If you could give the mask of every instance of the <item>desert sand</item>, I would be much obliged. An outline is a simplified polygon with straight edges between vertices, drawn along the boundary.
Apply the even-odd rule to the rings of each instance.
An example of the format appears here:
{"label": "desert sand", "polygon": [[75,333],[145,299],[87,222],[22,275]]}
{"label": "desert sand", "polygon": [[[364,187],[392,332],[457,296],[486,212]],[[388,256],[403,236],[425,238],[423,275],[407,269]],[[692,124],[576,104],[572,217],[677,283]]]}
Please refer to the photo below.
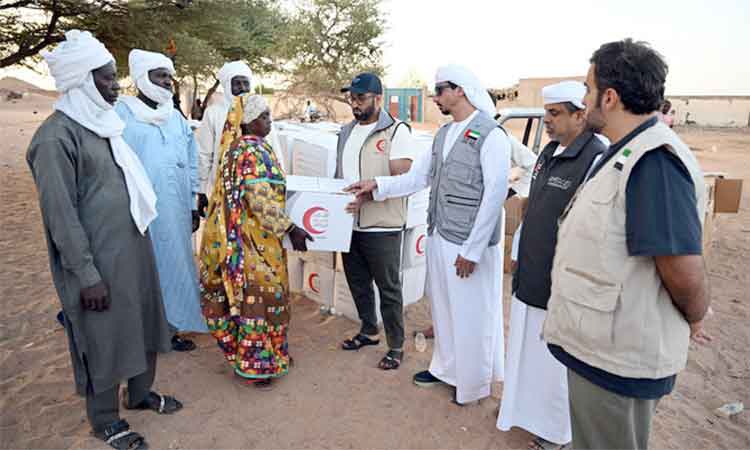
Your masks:
{"label": "desert sand", "polygon": [[[460,407],[452,403],[450,388],[419,389],[411,383],[412,374],[428,366],[432,344],[424,353],[415,352],[413,342],[407,342],[405,360],[400,370],[385,373],[375,366],[385,350],[384,345],[352,353],[339,351],[339,341],[357,331],[358,325],[344,318],[319,316],[317,305],[301,296],[296,298],[289,346],[297,364],[269,393],[238,385],[210,336],[197,336],[198,350],[188,354],[172,353],[159,357],[156,390],[178,396],[186,407],[175,416],[158,416],[149,412],[121,412],[135,430],[144,434],[153,448],[360,448],[447,449],[524,448],[531,435],[517,428],[506,434],[495,429],[501,386],[495,386],[494,396],[474,406]],[[60,307],[50,277],[46,247],[34,185],[25,161],[26,148],[36,128],[51,111],[51,97],[32,92],[19,101],[0,101],[0,204],[5,212],[0,220],[0,284],[3,298],[0,313],[0,448],[106,448],[104,444],[90,436],[83,400],[75,395],[66,337],[54,317]],[[742,401],[750,407],[750,270],[750,182],[746,182],[741,213],[718,217],[718,229],[709,262],[714,314],[706,326],[714,341],[703,348],[692,344],[688,368],[678,376],[676,390],[659,404],[651,439],[652,449],[726,449],[750,448],[750,414],[746,411],[730,419],[717,417],[713,410],[727,402]],[[706,171],[720,170],[750,181],[750,130],[683,129],[678,132],[692,146]],[[425,298],[406,310],[407,333],[430,325],[429,307]],[[505,319],[507,328],[510,278],[505,277]]]}

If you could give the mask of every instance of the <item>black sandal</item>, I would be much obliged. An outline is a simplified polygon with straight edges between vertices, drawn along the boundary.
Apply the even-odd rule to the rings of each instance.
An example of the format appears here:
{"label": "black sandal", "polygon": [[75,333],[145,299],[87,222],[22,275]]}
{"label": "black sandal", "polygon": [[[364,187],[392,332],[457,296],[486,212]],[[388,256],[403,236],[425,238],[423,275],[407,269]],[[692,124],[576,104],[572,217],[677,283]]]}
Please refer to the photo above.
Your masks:
{"label": "black sandal", "polygon": [[360,333],[350,339],[344,340],[342,344],[342,350],[358,350],[362,347],[372,345],[378,345],[380,341],[377,339],[371,339],[367,336]]}
{"label": "black sandal", "polygon": [[394,370],[399,368],[403,357],[403,351],[393,350],[389,350],[384,358],[379,362],[378,367],[383,370]]}
{"label": "black sandal", "polygon": [[179,352],[188,352],[192,351],[196,349],[195,343],[191,340],[175,335],[171,339],[171,344],[172,350]]}
{"label": "black sandal", "polygon": [[182,409],[183,405],[182,403],[172,396],[162,395],[152,391],[148,395],[140,404],[133,406],[128,405],[127,402],[128,392],[126,387],[123,393],[123,401],[125,409],[134,410],[151,410],[156,412],[159,414],[173,414]]}
{"label": "black sandal", "polygon": [[115,449],[120,450],[148,450],[149,446],[146,442],[144,437],[136,432],[130,431],[130,426],[126,420],[120,420],[105,427],[100,431],[91,433],[96,437]]}

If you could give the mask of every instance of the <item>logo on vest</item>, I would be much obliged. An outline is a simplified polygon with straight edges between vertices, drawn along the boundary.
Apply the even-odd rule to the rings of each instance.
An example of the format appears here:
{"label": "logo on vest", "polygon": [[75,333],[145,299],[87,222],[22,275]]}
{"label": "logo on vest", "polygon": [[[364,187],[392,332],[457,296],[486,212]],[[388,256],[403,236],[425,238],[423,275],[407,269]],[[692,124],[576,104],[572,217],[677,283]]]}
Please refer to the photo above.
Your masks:
{"label": "logo on vest", "polygon": [[308,280],[308,285],[311,290],[315,293],[320,293],[320,287],[319,274],[314,272],[309,275]]}
{"label": "logo on vest", "polygon": [[317,206],[313,206],[303,213],[303,228],[311,234],[319,235],[324,233],[327,231],[329,224],[329,211],[323,207]]}
{"label": "logo on vest", "polygon": [[383,139],[381,139],[377,141],[375,145],[376,151],[379,154],[383,154],[385,150],[385,140]]}
{"label": "logo on vest", "polygon": [[419,256],[423,256],[425,252],[424,251],[424,244],[425,234],[420,234],[418,238],[416,239],[415,248],[416,254]]}
{"label": "logo on vest", "polygon": [[569,189],[573,182],[570,180],[555,176],[549,178],[547,185],[556,188],[563,190]]}

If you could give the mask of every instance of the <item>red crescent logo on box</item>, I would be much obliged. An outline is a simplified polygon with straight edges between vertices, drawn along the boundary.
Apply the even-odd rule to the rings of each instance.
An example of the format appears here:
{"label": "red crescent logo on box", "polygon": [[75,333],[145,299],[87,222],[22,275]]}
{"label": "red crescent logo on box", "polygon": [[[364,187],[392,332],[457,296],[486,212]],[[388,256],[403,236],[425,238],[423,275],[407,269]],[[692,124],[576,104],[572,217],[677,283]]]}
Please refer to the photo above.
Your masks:
{"label": "red crescent logo on box", "polygon": [[415,248],[417,254],[421,256],[422,255],[424,255],[424,242],[425,236],[424,234],[420,234],[416,241]]}
{"label": "red crescent logo on box", "polygon": [[314,272],[309,275],[308,282],[308,284],[311,290],[315,293],[320,293],[319,288],[319,275]]}
{"label": "red crescent logo on box", "polygon": [[380,139],[380,140],[376,142],[376,148],[377,152],[382,154],[384,151],[385,144],[385,140],[384,139]]}
{"label": "red crescent logo on box", "polygon": [[324,233],[328,227],[328,210],[319,206],[313,206],[306,211],[303,216],[303,226],[309,233],[317,235]]}

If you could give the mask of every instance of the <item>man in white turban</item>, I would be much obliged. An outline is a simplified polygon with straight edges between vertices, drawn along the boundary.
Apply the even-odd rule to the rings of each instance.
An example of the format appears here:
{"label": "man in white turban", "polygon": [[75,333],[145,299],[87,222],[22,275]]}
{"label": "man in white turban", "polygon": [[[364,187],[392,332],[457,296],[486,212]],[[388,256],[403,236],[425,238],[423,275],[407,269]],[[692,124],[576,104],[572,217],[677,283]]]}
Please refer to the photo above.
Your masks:
{"label": "man in white turban", "polygon": [[196,131],[196,136],[199,146],[199,164],[198,168],[199,178],[200,200],[201,212],[211,194],[215,180],[217,168],[221,159],[220,151],[221,147],[221,140],[226,119],[234,97],[252,91],[252,79],[253,75],[251,69],[243,61],[231,61],[222,67],[217,76],[223,91],[223,97],[214,99],[205,111],[200,127]]}
{"label": "man in white turban", "polygon": [[156,216],[156,197],[140,161],[122,137],[124,124],[113,109],[119,90],[114,59],[104,46],[89,33],[74,30],[66,33],[66,39],[51,52],[42,52],[61,96],[54,106],[55,110],[35,133],[27,153],[27,160],[36,184],[46,233],[52,277],[63,308],[77,391],[86,397],[87,414],[95,435],[115,448],[148,448],[143,437],[129,430],[129,425],[119,417],[119,384],[125,379],[129,385],[125,405],[132,409],[150,409],[163,413],[174,413],[183,406],[175,398],[151,392],[156,366],[156,353],[170,351],[170,333],[164,310],[148,226]]}
{"label": "man in white turban", "polygon": [[445,66],[437,70],[434,100],[443,114],[452,115],[453,121],[441,128],[435,136],[431,152],[418,157],[407,174],[362,181],[350,186],[350,190],[362,196],[373,196],[375,201],[412,194],[431,185],[431,196],[428,211],[427,266],[426,292],[431,301],[435,345],[429,369],[416,374],[413,381],[420,386],[432,386],[442,382],[455,387],[455,403],[465,404],[477,401],[490,395],[492,382],[501,381],[503,374],[503,322],[502,318],[503,234],[504,220],[502,206],[507,194],[511,148],[506,134],[494,120],[494,106],[487,92],[473,73],[460,66]]}
{"label": "man in white turban", "polygon": [[198,227],[199,221],[196,197],[199,191],[198,174],[198,149],[192,131],[186,119],[174,109],[172,98],[172,82],[175,72],[172,61],[163,54],[134,49],[130,52],[129,59],[130,75],[138,90],[137,96],[121,96],[115,110],[126,125],[123,137],[139,157],[158,195],[157,208],[159,215],[150,226],[163,299],[169,324],[173,334],[171,341],[174,351],[190,351],[196,348],[193,342],[176,334],[180,332],[208,332],[200,307],[198,278],[193,256],[191,235]]}
{"label": "man in white turban", "polygon": [[571,441],[571,422],[568,404],[566,368],[554,358],[541,338],[541,333],[551,289],[551,271],[557,239],[558,219],[595,161],[606,148],[603,142],[585,128],[585,113],[582,101],[586,91],[585,86],[577,81],[565,81],[542,88],[542,94],[545,112],[544,123],[551,142],[541,151],[534,168],[524,222],[519,232],[517,268],[514,274],[507,365],[500,412],[497,423],[499,430],[508,431],[513,427],[521,427],[536,436],[528,446],[533,449],[560,448]]}

